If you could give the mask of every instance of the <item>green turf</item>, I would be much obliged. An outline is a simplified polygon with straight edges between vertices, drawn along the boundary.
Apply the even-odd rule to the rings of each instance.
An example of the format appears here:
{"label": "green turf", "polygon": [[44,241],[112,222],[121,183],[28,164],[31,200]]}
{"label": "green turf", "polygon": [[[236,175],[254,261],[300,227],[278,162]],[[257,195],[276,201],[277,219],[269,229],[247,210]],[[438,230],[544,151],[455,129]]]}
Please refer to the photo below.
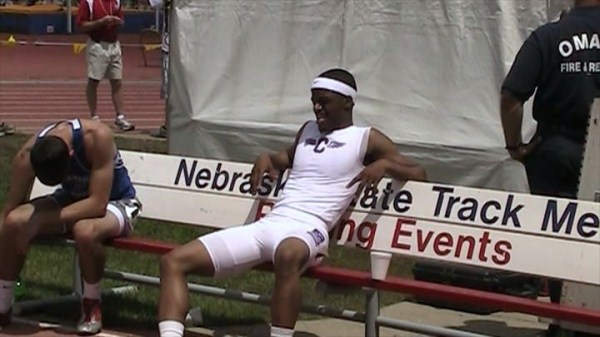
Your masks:
{"label": "green turf", "polygon": [[[69,293],[71,288],[71,267],[74,251],[68,247],[34,245],[31,250],[22,273],[26,291],[25,299],[45,298]],[[140,285],[139,291],[132,295],[110,296],[103,298],[103,309],[105,325],[115,328],[121,327],[132,328],[150,328],[154,326],[158,296],[158,288]],[[267,307],[193,294],[191,298],[191,305],[201,307],[206,325],[211,326],[223,326],[269,322],[269,313]],[[108,248],[107,268],[158,277],[158,256]],[[173,242],[184,243],[209,230],[205,230],[155,221],[141,220],[136,227],[136,232],[140,235]],[[191,276],[190,281],[259,293],[270,293],[273,283],[273,275],[269,273],[252,271],[242,276],[216,282],[210,279]],[[327,303],[328,305],[362,311],[364,307],[364,296],[357,294],[343,296],[339,295],[324,297],[314,291],[316,281],[309,279],[303,279],[302,284],[305,303]],[[0,205],[3,205],[8,190],[10,161],[26,137],[18,134],[0,138]],[[368,271],[368,254],[363,251],[341,247],[330,247],[330,257],[326,263],[332,265]],[[117,137],[118,144],[123,149],[153,152],[165,152],[165,142],[121,137]],[[57,319],[77,320],[78,305],[60,305],[47,310],[45,314]],[[390,274],[405,275],[410,274],[411,260],[395,258],[390,269]],[[380,297],[383,305],[394,303],[402,299],[401,295],[393,293],[386,293]],[[121,282],[106,280],[102,283],[104,288],[116,285],[125,285]],[[319,316],[302,315],[301,319],[313,319]]]}

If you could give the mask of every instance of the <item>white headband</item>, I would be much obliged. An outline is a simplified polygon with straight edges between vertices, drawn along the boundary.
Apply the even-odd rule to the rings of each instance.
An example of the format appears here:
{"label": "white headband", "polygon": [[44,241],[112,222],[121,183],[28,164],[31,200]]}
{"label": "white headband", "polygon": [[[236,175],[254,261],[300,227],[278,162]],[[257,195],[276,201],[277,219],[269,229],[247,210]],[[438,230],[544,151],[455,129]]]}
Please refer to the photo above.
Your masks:
{"label": "white headband", "polygon": [[345,96],[349,96],[354,99],[357,95],[357,91],[353,88],[345,83],[340,81],[328,78],[322,77],[318,77],[313,80],[311,89],[326,89],[341,94]]}

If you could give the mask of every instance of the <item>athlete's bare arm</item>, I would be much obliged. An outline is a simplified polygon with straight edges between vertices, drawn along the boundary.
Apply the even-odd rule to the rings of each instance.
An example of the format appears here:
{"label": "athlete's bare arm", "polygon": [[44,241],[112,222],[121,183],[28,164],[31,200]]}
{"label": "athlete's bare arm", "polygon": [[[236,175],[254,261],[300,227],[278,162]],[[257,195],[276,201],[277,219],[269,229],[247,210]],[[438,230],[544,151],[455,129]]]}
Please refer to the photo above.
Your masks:
{"label": "athlete's bare arm", "polygon": [[272,153],[263,153],[259,155],[255,162],[251,172],[251,192],[255,194],[263,175],[267,173],[272,180],[276,179],[279,173],[287,169],[292,167],[297,143],[302,132],[307,123],[305,123],[296,134],[296,138],[294,144],[278,152]]}
{"label": "athlete's bare arm", "polygon": [[91,169],[89,187],[89,196],[62,209],[60,215],[60,220],[66,223],[73,223],[82,219],[103,217],[106,212],[106,208],[109,201],[112,185],[114,165],[113,159],[115,154],[116,149],[112,131],[105,125],[99,123],[92,127],[86,127],[86,133],[84,137],[85,147],[88,161],[91,165]]}
{"label": "athlete's bare arm", "polygon": [[358,191],[362,191],[363,187],[371,185],[376,186],[385,175],[387,175],[397,180],[403,181],[407,180],[426,181],[427,179],[425,171],[417,162],[398,153],[392,141],[385,135],[377,129],[372,128],[369,135],[367,150],[365,156],[365,169],[354,178],[348,185],[348,187],[360,182]]}
{"label": "athlete's bare arm", "polygon": [[35,180],[35,174],[30,163],[29,155],[34,143],[35,143],[36,136],[32,136],[20,149],[12,161],[8,196],[0,214],[0,223],[2,223],[4,218],[13,210],[20,205],[28,201],[33,184]]}

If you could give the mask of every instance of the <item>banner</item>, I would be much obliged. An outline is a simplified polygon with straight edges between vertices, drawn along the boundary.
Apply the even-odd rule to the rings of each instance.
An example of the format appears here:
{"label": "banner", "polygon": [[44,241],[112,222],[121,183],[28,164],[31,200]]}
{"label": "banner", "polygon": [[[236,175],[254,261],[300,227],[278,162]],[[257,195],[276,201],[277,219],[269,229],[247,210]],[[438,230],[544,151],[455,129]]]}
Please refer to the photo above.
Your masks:
{"label": "banner", "polygon": [[351,214],[338,227],[335,239],[341,244],[417,257],[553,277],[593,284],[600,284],[600,242],[599,225],[600,203],[542,197],[524,194],[432,184],[410,182],[402,186],[389,182],[384,185],[382,192],[363,195]]}
{"label": "banner", "polygon": [[[411,182],[402,183],[385,179],[374,189],[366,190],[342,219],[331,241],[364,249],[385,251],[397,254],[538,275],[596,285],[600,284],[600,203],[529,195],[525,194],[431,183]],[[250,194],[250,177],[251,165],[224,161],[122,151],[123,160],[144,206],[143,216],[160,220],[179,219],[182,223],[217,228],[225,228],[250,223],[268,213],[285,186],[286,176],[281,174],[274,182],[267,175],[262,179],[257,196]],[[36,182],[34,196],[44,192]]]}

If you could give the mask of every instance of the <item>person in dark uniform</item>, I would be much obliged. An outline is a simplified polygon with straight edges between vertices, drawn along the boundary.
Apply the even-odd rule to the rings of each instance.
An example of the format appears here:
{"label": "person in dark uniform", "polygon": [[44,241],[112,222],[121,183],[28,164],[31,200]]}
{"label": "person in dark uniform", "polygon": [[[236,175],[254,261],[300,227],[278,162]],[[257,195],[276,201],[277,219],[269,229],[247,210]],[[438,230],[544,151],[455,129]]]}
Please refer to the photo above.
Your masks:
{"label": "person in dark uniform", "polygon": [[[548,23],[536,29],[522,45],[502,86],[500,108],[506,148],[513,159],[523,162],[526,169],[531,194],[572,198],[577,198],[578,188],[589,115],[594,98],[600,97],[600,0],[576,0],[572,9],[557,21]],[[524,104],[535,92],[532,117],[537,121],[537,129],[532,139],[526,143],[522,141],[521,129]],[[549,287],[551,301],[556,303],[560,302],[562,282],[550,280]],[[557,330],[555,326],[548,330]]]}
{"label": "person in dark uniform", "polygon": [[[11,322],[11,301],[16,280],[22,267],[32,239],[39,234],[58,234],[71,233],[74,239],[83,279],[82,316],[77,328],[80,333],[93,334],[101,331],[100,283],[105,265],[105,254],[101,243],[107,239],[127,235],[131,232],[135,220],[140,214],[141,206],[113,138],[113,133],[107,125],[90,120],[73,119],[49,125],[28,140],[13,159],[8,197],[0,213],[0,327]],[[42,183],[49,186],[61,185],[52,194],[29,200],[29,194],[36,178]]]}

